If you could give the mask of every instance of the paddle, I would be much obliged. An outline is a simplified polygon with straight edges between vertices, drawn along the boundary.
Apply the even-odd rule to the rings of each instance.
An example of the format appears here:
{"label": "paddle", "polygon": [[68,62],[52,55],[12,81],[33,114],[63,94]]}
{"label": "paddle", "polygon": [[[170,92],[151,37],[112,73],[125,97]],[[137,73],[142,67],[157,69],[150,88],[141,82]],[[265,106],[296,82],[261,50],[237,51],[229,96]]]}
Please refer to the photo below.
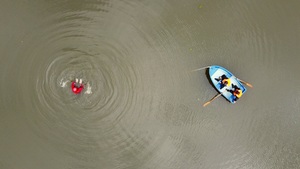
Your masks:
{"label": "paddle", "polygon": [[215,96],[209,101],[204,104],[203,103],[203,107],[207,106],[209,104],[214,100],[220,96],[221,96],[222,93],[220,93]]}
{"label": "paddle", "polygon": [[192,72],[201,70],[209,68],[211,66],[205,66],[207,67],[203,67],[198,69],[193,70]]}
{"label": "paddle", "polygon": [[248,86],[252,88],[253,86],[250,84],[242,80],[237,78],[237,79]]}

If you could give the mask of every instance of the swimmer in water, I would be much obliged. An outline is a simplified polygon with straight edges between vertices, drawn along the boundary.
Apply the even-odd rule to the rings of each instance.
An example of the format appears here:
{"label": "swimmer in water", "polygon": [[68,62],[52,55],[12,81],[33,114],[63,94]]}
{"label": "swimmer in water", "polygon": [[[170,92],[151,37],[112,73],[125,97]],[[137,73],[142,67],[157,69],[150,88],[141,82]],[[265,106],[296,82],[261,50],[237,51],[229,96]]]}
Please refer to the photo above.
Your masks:
{"label": "swimmer in water", "polygon": [[84,84],[82,83],[82,79],[79,79],[79,81],[76,77],[75,82],[73,80],[71,84],[72,92],[75,94],[80,94],[81,92],[84,88]]}

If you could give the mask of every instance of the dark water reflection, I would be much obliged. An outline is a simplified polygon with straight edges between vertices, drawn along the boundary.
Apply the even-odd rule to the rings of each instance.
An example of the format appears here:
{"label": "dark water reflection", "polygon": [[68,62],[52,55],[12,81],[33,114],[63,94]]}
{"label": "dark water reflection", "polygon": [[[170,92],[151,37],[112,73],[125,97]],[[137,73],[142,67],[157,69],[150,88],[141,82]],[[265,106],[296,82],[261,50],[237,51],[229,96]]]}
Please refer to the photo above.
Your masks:
{"label": "dark water reflection", "polygon": [[[299,42],[298,1],[283,2],[279,1],[250,2],[234,1],[221,2],[203,1],[112,1],[108,0],[62,1],[4,1],[0,3],[1,66],[0,129],[0,168],[125,168],[264,168],[298,168],[300,164],[299,123],[300,92],[299,88]],[[204,71],[192,72],[192,70],[212,64],[218,64],[226,67],[242,79],[250,82],[254,85],[236,105],[231,105],[224,99],[218,99],[203,109],[201,105],[217,93],[209,83]],[[81,78],[87,83],[85,91],[80,95],[73,95],[69,87],[73,78]]]}

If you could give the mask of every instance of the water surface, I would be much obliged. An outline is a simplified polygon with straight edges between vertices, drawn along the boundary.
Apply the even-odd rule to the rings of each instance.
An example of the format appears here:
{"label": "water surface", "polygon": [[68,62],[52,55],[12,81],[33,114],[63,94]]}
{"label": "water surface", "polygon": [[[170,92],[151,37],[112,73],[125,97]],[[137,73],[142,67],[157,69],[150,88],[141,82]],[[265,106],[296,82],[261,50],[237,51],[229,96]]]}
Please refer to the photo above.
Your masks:
{"label": "water surface", "polygon": [[[173,169],[182,168],[197,169],[202,168],[219,169],[248,168],[255,169],[298,168],[300,164],[300,119],[299,60],[299,1],[284,2],[279,0],[253,1],[198,1],[194,0],[182,1],[95,0],[73,1],[13,1],[3,0],[0,4],[0,37],[1,78],[0,115],[0,168],[11,169],[19,168],[44,169],[48,168],[77,169],[115,168],[146,169],[152,168]],[[204,71],[193,72],[192,70],[214,64],[221,65],[227,68],[239,78],[252,84],[254,88],[250,88],[235,106],[220,97],[204,109],[201,105],[217,94],[216,90],[211,86]],[[81,78],[87,83],[86,90],[81,95],[74,95],[70,89],[70,81],[75,78]]]}

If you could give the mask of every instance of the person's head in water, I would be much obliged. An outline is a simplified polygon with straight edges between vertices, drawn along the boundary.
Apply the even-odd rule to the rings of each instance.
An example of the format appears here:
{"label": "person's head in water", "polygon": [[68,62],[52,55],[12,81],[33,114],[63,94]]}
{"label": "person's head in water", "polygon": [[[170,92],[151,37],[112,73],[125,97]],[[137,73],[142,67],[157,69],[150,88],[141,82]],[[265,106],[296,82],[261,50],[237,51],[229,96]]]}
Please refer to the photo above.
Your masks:
{"label": "person's head in water", "polygon": [[82,82],[82,79],[79,79],[79,81],[76,77],[75,81],[72,81],[71,86],[72,91],[74,94],[78,94],[81,93],[84,88],[84,86]]}

